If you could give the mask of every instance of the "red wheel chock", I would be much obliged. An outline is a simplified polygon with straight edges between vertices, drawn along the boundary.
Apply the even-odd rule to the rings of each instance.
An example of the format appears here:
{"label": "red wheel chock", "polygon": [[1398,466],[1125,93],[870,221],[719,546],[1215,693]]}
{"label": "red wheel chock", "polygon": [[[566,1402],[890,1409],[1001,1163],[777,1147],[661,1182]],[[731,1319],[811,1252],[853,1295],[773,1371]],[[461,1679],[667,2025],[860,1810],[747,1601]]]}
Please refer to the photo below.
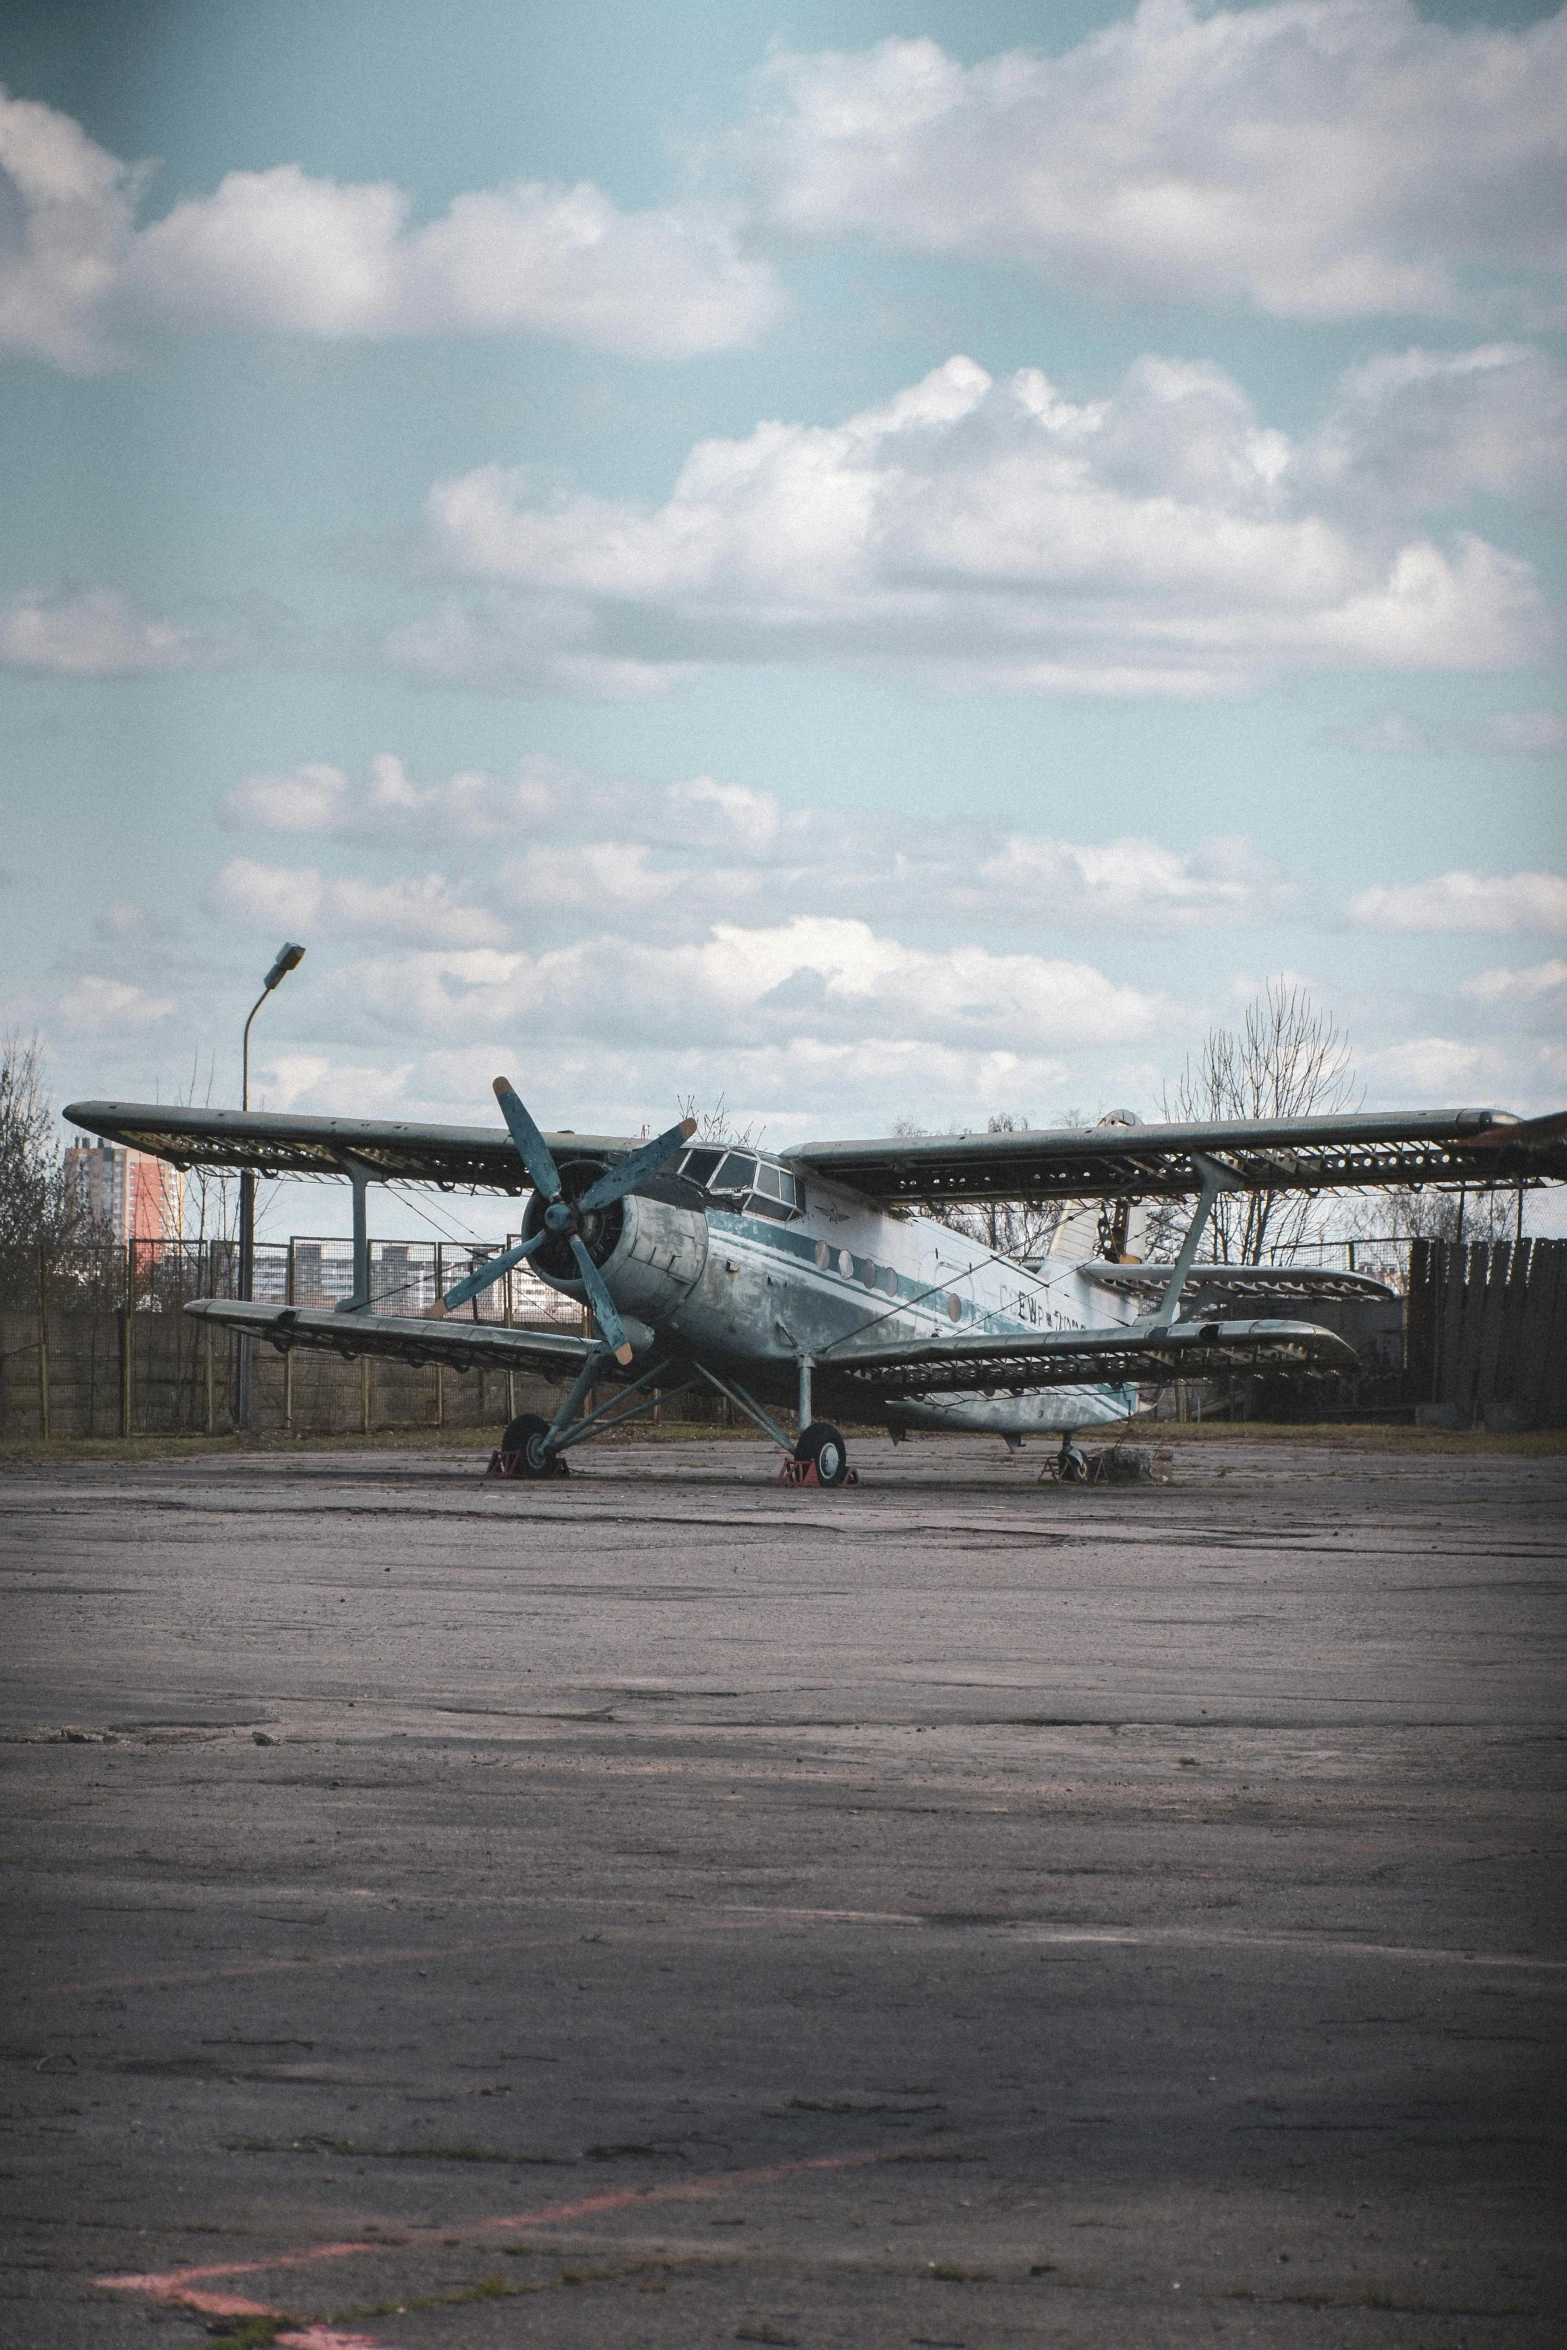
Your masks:
{"label": "red wheel chock", "polygon": [[[528,1473],[523,1465],[521,1453],[504,1453],[497,1449],[492,1452],[485,1474],[486,1479],[497,1478],[528,1480]],[[569,1464],[562,1458],[557,1458],[548,1472],[549,1476],[564,1477],[571,1475]]]}
{"label": "red wheel chock", "polygon": [[[782,1486],[821,1488],[821,1482],[813,1461],[785,1460],[776,1481]],[[859,1481],[856,1470],[849,1467],[840,1483],[845,1486],[857,1485]]]}

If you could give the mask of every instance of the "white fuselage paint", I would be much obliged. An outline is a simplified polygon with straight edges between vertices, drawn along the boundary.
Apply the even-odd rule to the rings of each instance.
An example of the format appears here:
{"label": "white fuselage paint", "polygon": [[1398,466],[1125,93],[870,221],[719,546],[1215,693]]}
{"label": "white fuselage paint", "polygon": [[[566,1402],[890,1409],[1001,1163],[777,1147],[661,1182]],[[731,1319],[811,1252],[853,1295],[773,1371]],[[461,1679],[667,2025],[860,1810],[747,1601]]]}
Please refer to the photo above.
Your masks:
{"label": "white fuselage paint", "polygon": [[[601,1269],[617,1308],[647,1325],[657,1348],[688,1350],[765,1401],[794,1403],[802,1354],[811,1357],[820,1394],[852,1342],[914,1345],[956,1337],[1020,1336],[1131,1324],[1136,1304],[1093,1287],[1071,1257],[1052,1257],[1031,1269],[990,1250],[985,1244],[917,1212],[890,1214],[849,1191],[796,1169],[803,1210],[786,1221],[708,1201],[704,1249],[700,1246],[701,1216],[636,1197],[627,1201],[623,1237]],[[1012,1434],[1061,1430],[1125,1419],[1137,1406],[1132,1388],[1086,1385],[1010,1394],[952,1393],[921,1399],[914,1373],[910,1396],[886,1408],[891,1425]],[[558,1280],[552,1285],[580,1298],[580,1284]]]}

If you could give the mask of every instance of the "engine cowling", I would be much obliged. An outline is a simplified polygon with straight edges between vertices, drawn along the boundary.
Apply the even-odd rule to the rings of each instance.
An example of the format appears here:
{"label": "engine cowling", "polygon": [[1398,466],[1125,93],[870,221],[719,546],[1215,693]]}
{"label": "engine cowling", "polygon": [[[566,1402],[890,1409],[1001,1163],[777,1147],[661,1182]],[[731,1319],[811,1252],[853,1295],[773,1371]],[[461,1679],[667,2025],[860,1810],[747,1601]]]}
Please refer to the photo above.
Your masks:
{"label": "engine cowling", "polygon": [[[581,1219],[581,1234],[620,1312],[654,1325],[669,1321],[702,1278],[708,1251],[708,1224],[702,1209],[635,1192]],[[568,1240],[563,1236],[547,1242],[532,1260],[535,1269],[556,1288],[581,1300],[585,1293]],[[562,1186],[569,1197],[580,1197],[603,1170],[598,1163],[583,1161],[560,1167]],[[535,1191],[524,1219],[524,1237],[532,1237],[543,1225],[544,1205]]]}

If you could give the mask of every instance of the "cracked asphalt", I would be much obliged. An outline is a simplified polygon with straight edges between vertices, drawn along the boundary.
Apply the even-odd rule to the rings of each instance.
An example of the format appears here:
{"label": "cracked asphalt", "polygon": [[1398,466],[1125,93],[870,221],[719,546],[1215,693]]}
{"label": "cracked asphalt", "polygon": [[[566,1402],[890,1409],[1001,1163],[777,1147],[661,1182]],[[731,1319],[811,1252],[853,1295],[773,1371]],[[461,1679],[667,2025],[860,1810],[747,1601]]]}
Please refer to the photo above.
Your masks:
{"label": "cracked asphalt", "polygon": [[903,2345],[1558,2345],[1563,2339],[1563,1458],[1369,1450],[1237,1438],[1180,1445],[1172,1486],[1116,1491],[1040,1488],[1038,1462],[959,1440],[857,1444],[858,1490],[782,1492],[748,1441],[603,1447],[560,1484],[485,1484],[478,1456],[386,1450],[30,1465],[0,1482],[4,1813],[0,2342],[9,2350],[235,2341],[420,2350],[731,2344]]}

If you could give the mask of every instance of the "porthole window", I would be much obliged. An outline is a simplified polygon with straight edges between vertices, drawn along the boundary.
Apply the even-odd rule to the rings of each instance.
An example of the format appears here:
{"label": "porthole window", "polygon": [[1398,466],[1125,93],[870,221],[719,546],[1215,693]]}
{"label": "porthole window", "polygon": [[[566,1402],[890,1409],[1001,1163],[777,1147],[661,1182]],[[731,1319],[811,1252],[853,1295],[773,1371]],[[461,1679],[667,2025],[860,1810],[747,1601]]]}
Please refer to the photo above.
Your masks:
{"label": "porthole window", "polygon": [[815,1248],[815,1261],[818,1269],[824,1272],[828,1270],[831,1260],[831,1252],[828,1245],[825,1241],[818,1241]]}
{"label": "porthole window", "polygon": [[878,1269],[874,1261],[866,1260],[863,1265],[862,1272],[862,1279],[868,1287],[876,1287],[878,1279]]}
{"label": "porthole window", "polygon": [[854,1268],[854,1261],[850,1251],[843,1249],[838,1252],[838,1269],[841,1276],[847,1279],[852,1277]]}
{"label": "porthole window", "polygon": [[888,1267],[883,1269],[881,1276],[881,1286],[887,1295],[894,1298],[898,1295],[898,1277],[895,1269]]}
{"label": "porthole window", "polygon": [[950,1320],[955,1323],[961,1319],[962,1307],[960,1298],[954,1293],[949,1293],[947,1300],[947,1313]]}

